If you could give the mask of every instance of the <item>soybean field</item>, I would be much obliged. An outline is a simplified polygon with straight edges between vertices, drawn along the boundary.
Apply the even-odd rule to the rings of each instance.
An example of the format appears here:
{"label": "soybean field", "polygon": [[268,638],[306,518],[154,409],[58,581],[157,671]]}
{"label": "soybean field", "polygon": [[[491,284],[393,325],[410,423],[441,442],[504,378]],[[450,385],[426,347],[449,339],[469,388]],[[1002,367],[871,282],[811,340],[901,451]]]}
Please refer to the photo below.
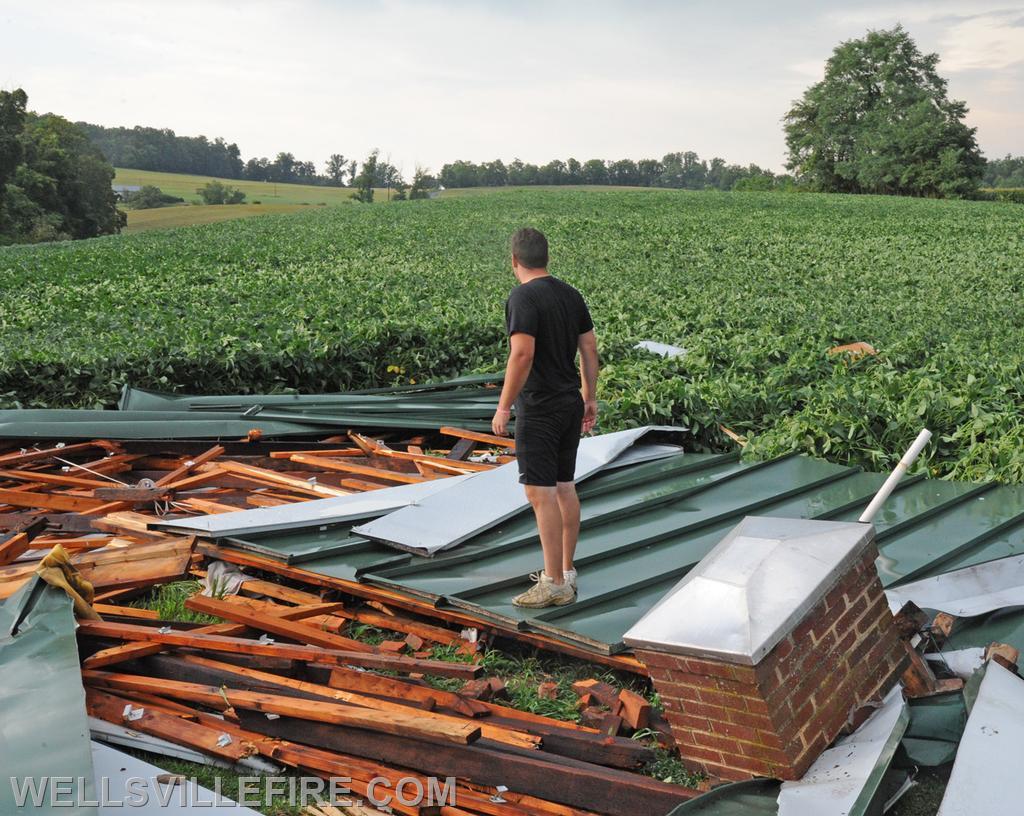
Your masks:
{"label": "soybean field", "polygon": [[[504,358],[503,301],[514,284],[508,259],[508,235],[527,224],[549,234],[553,272],[581,289],[591,304],[603,356],[601,430],[668,421],[690,427],[693,449],[726,450],[735,446],[720,425],[745,438],[751,457],[796,450],[876,470],[890,467],[922,426],[936,432],[928,460],[918,463],[934,475],[1024,482],[1024,209],[1014,204],[809,194],[660,191],[541,191],[533,190],[397,203],[382,207],[348,206],[80,242],[0,249],[0,404],[9,407],[112,405],[123,384],[196,393],[280,390],[327,391],[501,369]],[[632,348],[644,338],[684,346],[687,355],[669,361]],[[872,343],[879,353],[856,360],[826,352],[832,346],[857,341]]]}

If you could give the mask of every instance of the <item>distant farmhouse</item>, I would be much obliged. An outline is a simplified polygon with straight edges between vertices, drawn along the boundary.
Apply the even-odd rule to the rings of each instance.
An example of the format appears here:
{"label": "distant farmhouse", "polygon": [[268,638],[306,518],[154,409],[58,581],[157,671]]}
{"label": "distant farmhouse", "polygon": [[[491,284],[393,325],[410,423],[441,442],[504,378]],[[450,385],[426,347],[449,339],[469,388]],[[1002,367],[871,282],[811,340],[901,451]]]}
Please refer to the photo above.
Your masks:
{"label": "distant farmhouse", "polygon": [[121,185],[113,184],[112,189],[118,200],[122,201],[126,200],[127,196],[132,193],[136,193],[141,190],[141,186],[137,185]]}

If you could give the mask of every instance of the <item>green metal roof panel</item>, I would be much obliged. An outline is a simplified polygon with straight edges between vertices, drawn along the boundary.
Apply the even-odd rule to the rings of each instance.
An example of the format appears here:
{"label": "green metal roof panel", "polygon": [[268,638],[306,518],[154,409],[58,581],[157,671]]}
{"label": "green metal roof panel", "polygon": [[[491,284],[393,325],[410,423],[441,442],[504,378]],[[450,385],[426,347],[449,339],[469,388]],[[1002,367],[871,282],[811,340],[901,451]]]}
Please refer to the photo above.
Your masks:
{"label": "green metal roof panel", "polygon": [[[541,567],[540,549],[531,512],[525,511],[430,559],[406,555],[354,536],[345,525],[323,533],[272,534],[246,537],[240,545],[330,576],[367,581],[440,604],[462,608],[503,627],[543,632],[605,653],[622,649],[621,636],[747,514],[840,521],[855,521],[885,477],[800,456],[753,463],[739,462],[734,455],[683,454],[596,474],[579,488],[583,519],[576,560],[580,575],[579,600],[573,604],[528,613],[511,605],[511,598],[529,584],[529,575]],[[878,567],[886,585],[947,572],[962,565],[964,560],[986,560],[1011,554],[1024,543],[1024,487],[960,483],[909,477],[898,487],[877,518]],[[1024,649],[1024,626],[984,642],[1015,639]]]}
{"label": "green metal roof panel", "polygon": [[[0,786],[0,814],[13,814],[22,810],[57,816],[97,816],[96,806],[74,804],[94,800],[93,769],[89,734],[70,597],[35,576],[0,606],[0,755],[4,782]],[[52,781],[47,784],[39,807],[18,808],[9,777],[17,778],[20,786],[29,777],[41,785],[42,777],[65,777],[74,781],[70,786],[73,792],[51,798]],[[84,791],[78,780],[84,780]]]}

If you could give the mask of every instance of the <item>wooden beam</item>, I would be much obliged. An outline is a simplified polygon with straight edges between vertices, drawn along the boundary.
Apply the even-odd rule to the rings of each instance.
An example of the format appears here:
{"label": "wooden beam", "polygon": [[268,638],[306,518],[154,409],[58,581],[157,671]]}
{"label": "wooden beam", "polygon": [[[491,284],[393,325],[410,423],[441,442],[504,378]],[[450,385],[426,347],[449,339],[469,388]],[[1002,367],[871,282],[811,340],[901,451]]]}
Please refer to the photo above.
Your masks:
{"label": "wooden beam", "polygon": [[[130,698],[112,695],[89,686],[86,690],[86,706],[88,715],[113,723],[126,726],[134,730],[162,738],[180,745],[185,745],[228,761],[233,764],[250,753],[250,749],[241,741],[232,740],[228,742],[221,739],[221,733],[216,730],[152,708],[143,703],[133,702]],[[130,718],[125,716],[126,706],[135,710]]]}
{"label": "wooden beam", "polygon": [[303,464],[310,464],[325,469],[356,474],[401,483],[419,483],[427,480],[423,476],[408,473],[395,471],[324,457],[313,457],[302,454],[293,454],[290,460]]}
{"label": "wooden beam", "polygon": [[455,772],[461,777],[482,785],[504,785],[513,790],[567,805],[613,816],[668,813],[680,804],[699,795],[699,791],[632,773],[541,752],[500,749],[487,739],[472,745],[431,744],[415,739],[397,737],[390,734],[368,734],[353,728],[335,727],[297,720],[286,716],[270,721],[258,721],[254,715],[242,710],[239,714],[243,727],[254,727],[266,734],[289,740],[300,741],[433,775],[445,776]]}
{"label": "wooden beam", "polygon": [[301,493],[318,497],[333,497],[350,495],[350,491],[339,489],[334,487],[292,477],[275,471],[226,460],[218,463],[218,467],[227,472],[248,476],[258,481],[272,485],[282,485]]}
{"label": "wooden beam", "polygon": [[[243,624],[258,631],[266,632],[301,642],[330,649],[372,653],[378,651],[363,642],[319,630],[307,625],[261,614],[237,604],[196,594],[184,602],[188,609]],[[343,605],[336,605],[332,611],[339,609]],[[321,612],[312,614],[327,614]]]}
{"label": "wooden beam", "polygon": [[225,450],[221,445],[215,445],[197,456],[186,460],[183,464],[160,479],[156,482],[156,486],[160,487],[169,485],[174,483],[193,471],[199,466],[223,454]]}
{"label": "wooden beam", "polygon": [[103,503],[92,499],[74,497],[56,493],[43,493],[20,490],[0,489],[0,504],[5,504],[17,507],[23,507],[56,510],[66,512],[86,512],[101,507]]}
{"label": "wooden beam", "polygon": [[[285,692],[292,691],[363,708],[405,714],[411,714],[409,705],[398,700],[391,700],[295,679],[252,668],[230,664],[198,656],[183,655],[179,659],[190,667],[206,669],[213,673],[209,678],[189,677],[190,680],[204,679],[211,684],[229,685],[239,689],[264,691],[278,689]],[[541,738],[513,728],[495,726],[485,721],[478,723],[483,737],[517,747],[532,750],[537,749],[541,742]],[[464,724],[466,720],[452,715],[420,710],[417,706],[416,716],[434,720],[439,723]],[[372,680],[381,676],[366,672]]]}
{"label": "wooden beam", "polygon": [[162,631],[152,627],[95,621],[81,621],[77,632],[82,636],[146,642],[191,648],[207,651],[232,652],[290,659],[331,666],[351,665],[402,672],[416,672],[446,677],[473,678],[483,670],[480,666],[432,660],[421,660],[397,655],[344,651],[311,646],[277,643],[267,643],[254,640],[178,630]]}
{"label": "wooden beam", "polygon": [[46,518],[41,516],[29,519],[17,525],[6,533],[0,535],[0,565],[6,565],[12,563],[31,548],[32,542],[35,537],[46,525]]}
{"label": "wooden beam", "polygon": [[84,670],[82,674],[84,684],[94,687],[132,692],[136,691],[191,701],[216,709],[239,708],[375,732],[466,745],[480,738],[480,729],[475,723],[458,721],[453,718],[451,722],[395,711],[369,710],[341,704],[256,692],[141,676]]}
{"label": "wooden beam", "polygon": [[449,426],[440,427],[440,433],[444,435],[471,440],[490,446],[513,450],[515,449],[515,443],[513,439]]}

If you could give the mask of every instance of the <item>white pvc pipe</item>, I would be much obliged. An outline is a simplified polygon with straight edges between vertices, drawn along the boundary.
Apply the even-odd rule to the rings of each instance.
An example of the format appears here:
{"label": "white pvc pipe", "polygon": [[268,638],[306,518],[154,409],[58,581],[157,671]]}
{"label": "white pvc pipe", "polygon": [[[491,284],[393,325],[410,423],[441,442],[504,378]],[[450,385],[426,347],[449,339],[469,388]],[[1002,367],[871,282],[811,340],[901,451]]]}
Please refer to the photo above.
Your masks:
{"label": "white pvc pipe", "polygon": [[870,523],[886,500],[930,439],[932,435],[928,429],[923,429],[878,491],[858,520],[864,523]]}

